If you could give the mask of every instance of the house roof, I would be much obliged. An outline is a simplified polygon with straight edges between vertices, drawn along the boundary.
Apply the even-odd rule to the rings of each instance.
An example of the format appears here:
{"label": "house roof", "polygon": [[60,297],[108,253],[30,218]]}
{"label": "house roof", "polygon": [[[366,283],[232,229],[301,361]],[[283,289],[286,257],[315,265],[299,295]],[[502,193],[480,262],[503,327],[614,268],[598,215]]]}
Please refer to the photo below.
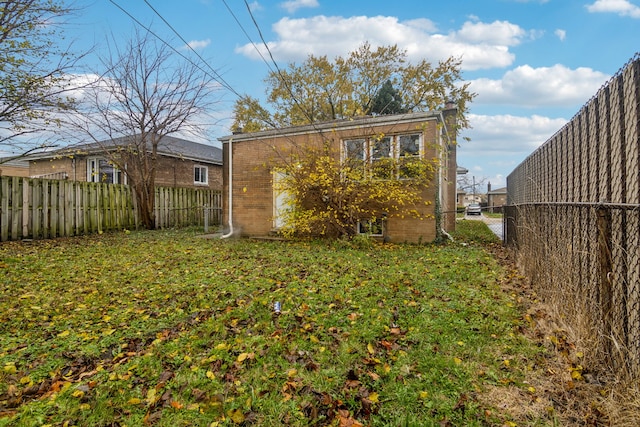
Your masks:
{"label": "house roof", "polygon": [[3,166],[28,169],[29,165],[28,160],[25,160],[25,158],[18,158],[0,157],[0,167]]}
{"label": "house roof", "polygon": [[498,188],[491,191],[487,192],[488,195],[498,195],[507,194],[507,188],[505,187],[501,187],[503,188]]}
{"label": "house roof", "polygon": [[342,119],[315,123],[307,125],[294,126],[283,128],[271,129],[257,132],[245,133],[239,133],[218,138],[221,142],[226,143],[233,139],[233,143],[243,141],[270,138],[281,136],[289,136],[340,129],[361,128],[364,126],[378,126],[388,124],[395,124],[408,123],[425,120],[442,120],[442,111],[430,111],[428,112],[422,112],[393,115],[371,116],[366,116],[358,118]]}
{"label": "house roof", "polygon": [[[214,164],[222,165],[222,150],[215,146],[199,143],[171,136],[164,136],[161,140],[158,146],[158,153],[164,156],[181,158],[187,160],[199,161]],[[130,141],[130,137],[121,137],[92,143],[75,144],[53,151],[40,153],[29,157],[29,159],[40,159],[53,157],[61,154],[80,149],[88,154],[97,154],[113,148],[121,147],[129,145]]]}

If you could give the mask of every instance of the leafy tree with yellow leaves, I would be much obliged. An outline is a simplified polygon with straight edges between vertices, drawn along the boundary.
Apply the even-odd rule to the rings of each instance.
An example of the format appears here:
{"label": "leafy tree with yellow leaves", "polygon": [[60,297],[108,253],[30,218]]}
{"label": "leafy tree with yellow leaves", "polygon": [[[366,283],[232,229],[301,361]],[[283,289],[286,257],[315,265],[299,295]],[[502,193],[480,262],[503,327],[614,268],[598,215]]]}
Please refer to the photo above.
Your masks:
{"label": "leafy tree with yellow leaves", "polygon": [[461,129],[469,126],[465,117],[469,104],[476,95],[468,90],[469,84],[461,82],[461,59],[451,57],[434,65],[425,59],[411,64],[407,58],[407,52],[395,46],[383,46],[373,49],[369,43],[365,43],[346,57],[338,56],[332,61],[326,56],[309,55],[306,61],[301,64],[290,63],[285,70],[272,70],[265,79],[267,109],[255,98],[248,95],[237,100],[234,109],[233,131],[249,132],[287,126],[311,124],[318,122],[384,113],[384,105],[379,104],[385,93],[393,92],[394,112],[409,112],[432,111],[441,109],[449,102],[454,102],[458,112],[457,122]]}
{"label": "leafy tree with yellow leaves", "polygon": [[287,236],[338,238],[357,234],[359,224],[374,224],[377,220],[398,217],[426,218],[423,207],[430,204],[423,196],[430,185],[438,164],[438,159],[399,159],[387,158],[373,163],[352,158],[340,160],[339,153],[327,144],[324,148],[307,150],[289,155],[289,161],[277,169],[280,179],[275,180],[276,190],[287,195],[286,207],[281,213],[283,226],[280,231]]}

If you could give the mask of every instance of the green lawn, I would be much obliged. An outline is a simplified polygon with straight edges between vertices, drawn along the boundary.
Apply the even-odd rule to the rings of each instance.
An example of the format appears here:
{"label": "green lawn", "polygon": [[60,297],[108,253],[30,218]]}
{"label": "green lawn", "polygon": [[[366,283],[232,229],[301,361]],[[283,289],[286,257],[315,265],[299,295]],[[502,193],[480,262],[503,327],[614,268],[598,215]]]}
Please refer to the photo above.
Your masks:
{"label": "green lawn", "polygon": [[[278,242],[202,239],[193,230],[119,233],[46,241],[0,243],[0,425],[166,426],[281,425],[385,426],[498,425],[510,424],[513,415],[482,398],[486,390],[517,389],[534,401],[536,391],[525,383],[525,373],[545,357],[543,348],[528,341],[520,334],[524,321],[513,294],[505,294],[498,285],[509,274],[480,245],[452,243],[436,246],[358,244],[342,242]],[[545,411],[529,425],[545,425],[553,420]],[[477,241],[490,240],[490,236],[471,230]],[[274,302],[281,302],[281,315],[274,314]]]}

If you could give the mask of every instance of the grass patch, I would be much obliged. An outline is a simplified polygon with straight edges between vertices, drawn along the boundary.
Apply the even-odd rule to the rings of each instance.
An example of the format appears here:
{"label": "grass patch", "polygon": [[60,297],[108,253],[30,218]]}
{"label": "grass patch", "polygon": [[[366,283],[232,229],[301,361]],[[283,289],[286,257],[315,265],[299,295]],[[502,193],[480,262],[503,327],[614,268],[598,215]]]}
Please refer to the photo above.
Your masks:
{"label": "grass patch", "polygon": [[499,212],[490,212],[486,211],[482,213],[485,217],[495,219],[502,219],[503,217],[503,213]]}
{"label": "grass patch", "polygon": [[500,239],[491,231],[483,221],[475,220],[458,220],[456,223],[456,230],[452,234],[455,239],[462,242],[479,244],[483,245],[490,244],[499,243]]}
{"label": "grass patch", "polygon": [[[379,426],[502,425],[513,416],[477,397],[488,390],[517,388],[532,401],[536,398],[524,375],[545,358],[545,350],[520,334],[524,322],[516,294],[504,293],[499,286],[508,274],[487,251],[478,246],[351,245],[344,242],[259,242],[247,240],[207,240],[196,237],[193,231],[157,231],[107,234],[69,239],[0,243],[0,426],[63,425],[156,425],[160,426],[287,425],[360,425]],[[473,221],[459,221],[456,238],[479,243],[493,241]],[[532,426],[553,422],[551,412],[528,416]],[[281,314],[273,313],[276,300],[281,304]]]}

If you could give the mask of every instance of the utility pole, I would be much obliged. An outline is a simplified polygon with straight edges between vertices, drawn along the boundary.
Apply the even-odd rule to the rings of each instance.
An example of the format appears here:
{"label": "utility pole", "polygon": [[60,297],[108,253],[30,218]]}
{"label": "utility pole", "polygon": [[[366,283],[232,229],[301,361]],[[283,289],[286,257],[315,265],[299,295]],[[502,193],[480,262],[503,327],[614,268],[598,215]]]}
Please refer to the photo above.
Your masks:
{"label": "utility pole", "polygon": [[473,186],[472,184],[473,192],[473,198],[474,204],[476,201],[476,189],[475,176],[473,176]]}

